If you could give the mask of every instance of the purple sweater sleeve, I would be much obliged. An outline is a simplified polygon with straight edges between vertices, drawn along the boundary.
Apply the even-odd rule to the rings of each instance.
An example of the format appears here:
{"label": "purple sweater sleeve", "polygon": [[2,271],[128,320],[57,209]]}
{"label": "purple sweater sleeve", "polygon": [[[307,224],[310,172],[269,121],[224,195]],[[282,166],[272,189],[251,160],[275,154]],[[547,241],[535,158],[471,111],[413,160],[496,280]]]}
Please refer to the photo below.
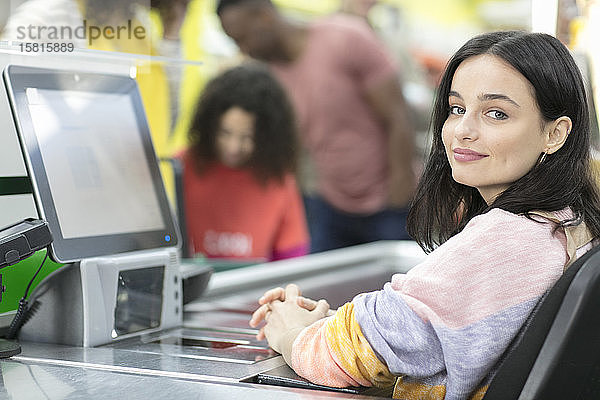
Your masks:
{"label": "purple sweater sleeve", "polygon": [[353,300],[357,320],[366,338],[379,358],[385,362],[391,373],[403,376],[396,393],[404,394],[414,390],[434,391],[446,399],[465,399],[482,385],[482,381],[494,367],[541,296],[561,276],[566,260],[565,236],[561,231],[553,232],[553,225],[546,223],[540,223],[494,208],[486,214],[474,218],[463,231],[432,252],[425,261],[405,274],[398,274],[380,291],[359,295]]}

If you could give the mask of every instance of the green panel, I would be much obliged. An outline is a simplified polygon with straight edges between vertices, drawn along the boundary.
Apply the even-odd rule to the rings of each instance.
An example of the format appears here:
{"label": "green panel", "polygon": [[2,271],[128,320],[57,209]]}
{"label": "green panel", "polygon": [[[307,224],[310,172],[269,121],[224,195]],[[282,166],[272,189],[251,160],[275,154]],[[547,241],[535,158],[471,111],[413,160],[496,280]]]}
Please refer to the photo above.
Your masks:
{"label": "green panel", "polygon": [[[18,306],[19,301],[23,295],[29,282],[37,270],[44,257],[46,249],[39,251],[30,257],[14,265],[1,269],[0,274],[2,274],[2,284],[6,289],[2,296],[2,300],[0,303],[0,313],[3,313],[16,310]],[[30,295],[35,286],[45,277],[62,266],[64,264],[59,264],[52,261],[48,258],[29,291]]]}
{"label": "green panel", "polygon": [[29,177],[0,177],[0,195],[7,195],[28,194],[34,192]]}

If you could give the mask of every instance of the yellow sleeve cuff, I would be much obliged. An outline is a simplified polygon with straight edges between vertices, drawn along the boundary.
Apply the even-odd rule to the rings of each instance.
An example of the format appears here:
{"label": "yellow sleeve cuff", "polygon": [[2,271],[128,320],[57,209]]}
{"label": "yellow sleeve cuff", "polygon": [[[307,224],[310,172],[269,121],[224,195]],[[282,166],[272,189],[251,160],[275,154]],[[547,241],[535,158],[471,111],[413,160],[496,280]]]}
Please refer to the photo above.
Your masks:
{"label": "yellow sleeve cuff", "polygon": [[354,305],[351,303],[347,303],[339,308],[334,316],[328,320],[325,329],[325,336],[331,353],[335,356],[336,360],[345,371],[349,375],[357,381],[368,381],[377,387],[387,387],[393,385],[396,377],[392,375],[386,365],[376,355],[372,348],[363,334],[354,314]]}

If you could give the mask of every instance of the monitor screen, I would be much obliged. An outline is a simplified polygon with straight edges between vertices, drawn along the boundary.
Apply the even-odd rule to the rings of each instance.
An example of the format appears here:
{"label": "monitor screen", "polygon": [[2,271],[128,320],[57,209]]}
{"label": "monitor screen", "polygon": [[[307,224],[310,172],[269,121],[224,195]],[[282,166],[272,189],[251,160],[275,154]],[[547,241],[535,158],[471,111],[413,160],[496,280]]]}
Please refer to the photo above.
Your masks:
{"label": "monitor screen", "polygon": [[35,191],[37,203],[43,218],[47,220],[54,237],[51,254],[56,261],[64,262],[125,252],[177,245],[177,236],[153,147],[140,95],[135,80],[125,76],[44,69],[9,65],[4,74],[18,131]]}

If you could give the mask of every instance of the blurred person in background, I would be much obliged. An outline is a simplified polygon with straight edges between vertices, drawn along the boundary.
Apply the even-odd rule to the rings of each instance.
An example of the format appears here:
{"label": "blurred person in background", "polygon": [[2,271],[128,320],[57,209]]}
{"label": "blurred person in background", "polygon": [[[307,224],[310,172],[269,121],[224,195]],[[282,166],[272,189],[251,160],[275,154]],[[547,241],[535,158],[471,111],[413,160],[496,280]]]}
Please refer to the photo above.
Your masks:
{"label": "blurred person in background", "polygon": [[[402,84],[403,95],[410,110],[412,121],[415,129],[416,151],[418,155],[415,168],[417,175],[421,174],[423,167],[426,151],[430,116],[434,90],[437,85],[438,78],[431,79],[428,75],[428,68],[424,58],[418,56],[428,54],[427,50],[420,47],[418,43],[412,43],[405,15],[399,6],[375,0],[341,0],[339,12],[360,18],[367,22],[388,49],[398,66],[399,72],[398,78]],[[441,76],[445,62],[445,59],[437,76]]]}
{"label": "blurred person in background", "polygon": [[317,195],[305,198],[312,243],[311,251],[316,252],[385,239],[409,239],[406,229],[407,208],[417,183],[413,167],[414,145],[413,130],[398,79],[398,73],[390,55],[367,24],[359,19],[342,15],[328,16],[306,25],[286,20],[269,0],[219,0],[217,9],[224,31],[236,42],[242,52],[256,59],[267,62],[288,92],[298,117],[300,137],[315,166]]}
{"label": "blurred person in background", "polygon": [[296,128],[293,110],[283,89],[267,68],[255,62],[238,66],[224,72],[208,82],[201,96],[189,135],[190,148],[183,154],[185,215],[189,241],[193,247],[192,253],[201,253],[208,257],[262,260],[270,261],[303,255],[308,252],[309,242],[303,205],[294,176],[296,164],[297,142]]}
{"label": "blurred person in background", "polygon": [[[181,58],[181,44],[179,38],[179,32],[187,12],[189,0],[27,0],[18,6],[11,14],[0,35],[1,40],[28,43],[71,43],[76,48],[110,51],[147,55],[156,55],[177,59]],[[179,112],[179,87],[181,79],[181,66],[168,63],[151,62],[144,64],[140,61],[136,77],[147,113],[155,149],[160,156],[170,155],[170,136]],[[159,13],[162,26],[162,35],[157,38],[150,16],[152,9]],[[103,34],[96,38],[90,29],[99,29]],[[131,33],[133,29],[138,29],[138,36]]]}
{"label": "blurred person in background", "polygon": [[[92,48],[141,54],[156,54],[163,43],[157,42],[153,49],[150,42],[153,34],[148,15],[151,9],[155,9],[160,15],[163,29],[161,40],[179,42],[179,31],[185,17],[189,0],[31,0],[27,0],[18,6],[11,14],[1,33],[3,40],[27,42],[72,42],[76,48]],[[129,21],[134,29],[139,26],[145,30],[138,30],[139,36],[135,37],[132,32],[123,30],[117,31],[118,26],[126,27]],[[168,48],[160,55],[171,56],[179,56],[179,48],[174,51]],[[89,29],[93,26],[102,30],[101,37],[90,36],[96,33]],[[86,30],[75,31],[85,23]],[[111,47],[104,43],[106,39],[111,41]],[[112,30],[103,31],[103,29],[112,26]],[[139,39],[143,35],[143,40]]]}

